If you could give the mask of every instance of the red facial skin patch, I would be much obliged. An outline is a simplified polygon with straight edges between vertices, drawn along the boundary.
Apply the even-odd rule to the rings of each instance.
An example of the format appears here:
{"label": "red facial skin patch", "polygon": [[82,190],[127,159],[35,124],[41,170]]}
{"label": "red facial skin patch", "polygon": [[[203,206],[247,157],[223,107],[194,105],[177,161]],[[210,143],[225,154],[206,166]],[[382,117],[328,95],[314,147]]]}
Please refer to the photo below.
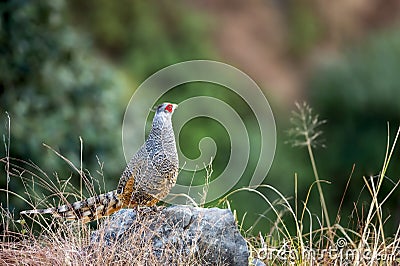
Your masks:
{"label": "red facial skin patch", "polygon": [[165,110],[166,110],[171,113],[173,109],[173,108],[172,104],[168,104],[165,108]]}

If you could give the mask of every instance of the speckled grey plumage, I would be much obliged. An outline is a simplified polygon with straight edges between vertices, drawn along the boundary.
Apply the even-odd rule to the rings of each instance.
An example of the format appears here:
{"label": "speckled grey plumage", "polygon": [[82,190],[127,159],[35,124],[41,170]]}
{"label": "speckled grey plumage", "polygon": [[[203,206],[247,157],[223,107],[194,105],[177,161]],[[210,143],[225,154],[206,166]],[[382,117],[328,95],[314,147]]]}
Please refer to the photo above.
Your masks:
{"label": "speckled grey plumage", "polygon": [[132,200],[136,201],[140,204],[146,204],[148,195],[159,200],[163,199],[169,192],[171,188],[175,185],[179,167],[178,156],[176,148],[175,138],[171,120],[172,114],[165,110],[165,104],[158,107],[152,123],[152,128],[146,141],[130,161],[126,167],[121,177],[117,190],[117,194],[125,194],[127,189],[126,184],[130,177],[134,176],[134,185],[132,189]]}

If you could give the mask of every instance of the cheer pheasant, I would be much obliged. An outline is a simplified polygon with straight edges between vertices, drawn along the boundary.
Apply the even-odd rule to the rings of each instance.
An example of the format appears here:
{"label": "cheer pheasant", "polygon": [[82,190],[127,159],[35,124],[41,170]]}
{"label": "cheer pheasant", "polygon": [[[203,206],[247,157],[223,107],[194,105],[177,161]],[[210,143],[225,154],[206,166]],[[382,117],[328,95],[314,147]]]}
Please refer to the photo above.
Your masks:
{"label": "cheer pheasant", "polygon": [[127,165],[121,176],[117,189],[113,191],[70,204],[52,208],[31,210],[21,212],[21,214],[53,214],[53,216],[65,218],[71,220],[80,220],[84,223],[109,215],[123,208],[131,208],[140,205],[152,206],[165,197],[169,192],[171,188],[175,185],[178,173],[178,158],[174,134],[171,119],[173,113],[177,106],[176,104],[164,103],[157,107],[148,138]]}

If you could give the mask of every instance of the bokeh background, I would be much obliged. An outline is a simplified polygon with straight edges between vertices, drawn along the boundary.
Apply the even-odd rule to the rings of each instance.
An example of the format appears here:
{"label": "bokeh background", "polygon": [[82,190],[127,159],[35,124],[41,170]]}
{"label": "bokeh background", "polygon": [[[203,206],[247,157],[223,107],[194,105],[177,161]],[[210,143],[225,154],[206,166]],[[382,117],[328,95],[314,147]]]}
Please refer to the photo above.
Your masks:
{"label": "bokeh background", "polygon": [[[326,147],[314,151],[321,179],[331,181],[331,185],[323,184],[332,220],[335,216],[354,165],[354,169],[341,212],[341,223],[357,229],[362,226],[363,209],[369,204],[369,196],[362,177],[378,174],[383,164],[387,142],[387,121],[392,138],[400,122],[400,2],[396,0],[351,0],[324,1],[310,0],[241,1],[224,0],[158,1],[59,0],[47,1],[1,0],[0,5],[0,108],[2,141],[5,145],[1,157],[5,157],[8,135],[7,112],[11,119],[10,142],[10,156],[31,162],[39,167],[51,178],[69,179],[74,184],[79,185],[79,176],[67,163],[42,145],[46,143],[79,167],[80,161],[80,136],[83,140],[83,167],[96,178],[104,178],[105,189],[114,189],[125,163],[121,143],[121,128],[124,111],[135,88],[149,76],[162,68],[185,60],[206,59],[221,61],[239,68],[257,82],[268,99],[276,118],[278,143],[274,163],[264,182],[277,188],[294,203],[294,176],[297,172],[299,202],[304,201],[314,179],[306,149],[293,148],[285,143],[289,138],[285,132],[291,127],[289,119],[296,102],[306,100],[327,124],[322,127]],[[218,146],[218,152],[212,164],[213,172],[212,178],[222,171],[226,165],[230,150],[227,133],[219,123],[199,117],[183,128],[179,141],[186,156],[193,158],[199,156],[198,141],[206,136],[212,137]],[[267,204],[253,193],[239,192],[229,198],[231,205],[250,233],[267,232],[276,219]],[[193,83],[160,99],[178,102],[197,95],[207,95],[220,98],[234,106],[250,128],[254,125],[251,110],[235,95],[226,90],[209,87],[199,91]],[[389,230],[397,228],[400,210],[400,197],[398,189],[384,207],[385,215],[392,215],[388,222]],[[397,149],[383,186],[382,199],[399,179],[399,149]],[[246,176],[250,176],[258,158],[259,131],[250,129],[252,150],[248,167],[238,188],[246,184]],[[204,182],[205,169],[192,173],[181,172],[182,182]],[[309,208],[317,216],[321,216],[319,197],[314,186],[310,197]],[[23,186],[17,178],[10,178],[9,189],[26,197]],[[10,195],[10,210],[16,212],[27,207],[23,201]],[[6,187],[6,173],[2,170],[0,176],[1,189]],[[272,200],[277,198],[271,191],[259,189]],[[5,206],[5,193],[0,193],[1,203]],[[36,187],[44,196],[50,192]],[[254,220],[263,217],[254,227]]]}

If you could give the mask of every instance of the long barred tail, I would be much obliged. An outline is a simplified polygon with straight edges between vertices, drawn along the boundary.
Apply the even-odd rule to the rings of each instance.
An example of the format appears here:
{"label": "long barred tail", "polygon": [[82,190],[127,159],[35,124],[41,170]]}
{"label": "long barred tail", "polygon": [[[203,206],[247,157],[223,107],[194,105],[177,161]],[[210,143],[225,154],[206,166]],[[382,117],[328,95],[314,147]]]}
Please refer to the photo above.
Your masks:
{"label": "long barred tail", "polygon": [[85,223],[95,220],[105,216],[108,216],[122,208],[122,203],[117,194],[116,190],[99,195],[80,201],[74,203],[46,209],[39,209],[23,211],[19,214],[31,215],[29,214],[51,214],[55,217],[62,218],[69,220],[79,220]]}

